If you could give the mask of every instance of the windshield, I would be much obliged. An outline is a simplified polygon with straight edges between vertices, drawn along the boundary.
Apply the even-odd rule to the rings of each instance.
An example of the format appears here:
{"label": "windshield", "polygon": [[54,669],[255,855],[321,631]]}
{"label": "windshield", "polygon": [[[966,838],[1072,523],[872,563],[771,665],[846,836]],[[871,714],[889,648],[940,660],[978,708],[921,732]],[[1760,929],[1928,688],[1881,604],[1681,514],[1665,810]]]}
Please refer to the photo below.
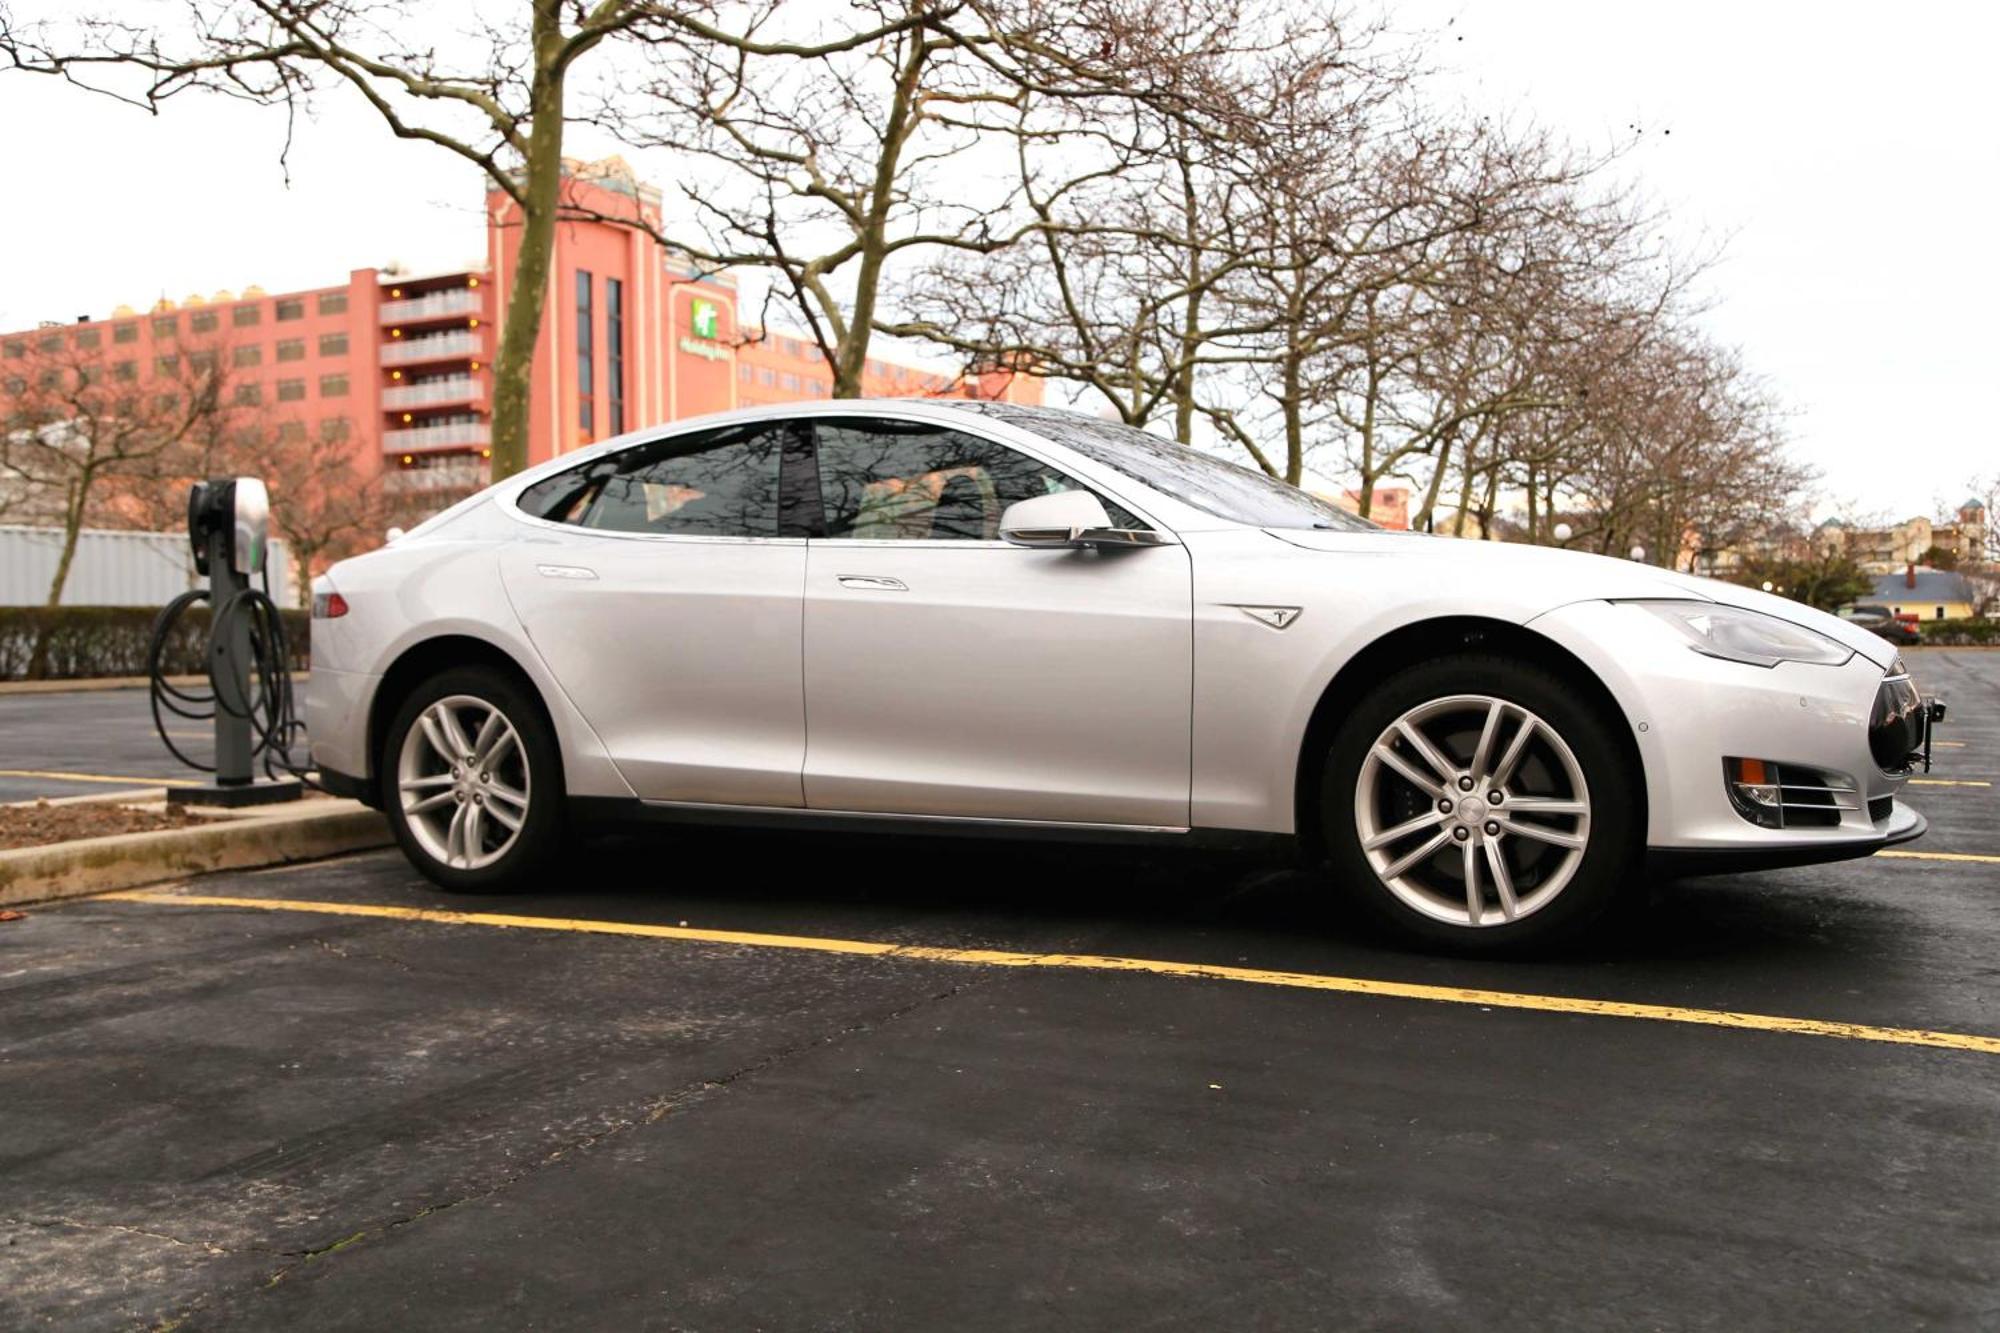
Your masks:
{"label": "windshield", "polygon": [[1038,434],[1205,512],[1240,523],[1267,528],[1314,528],[1371,532],[1377,525],[1261,472],[1244,468],[1135,428],[1070,411],[990,401],[956,403]]}

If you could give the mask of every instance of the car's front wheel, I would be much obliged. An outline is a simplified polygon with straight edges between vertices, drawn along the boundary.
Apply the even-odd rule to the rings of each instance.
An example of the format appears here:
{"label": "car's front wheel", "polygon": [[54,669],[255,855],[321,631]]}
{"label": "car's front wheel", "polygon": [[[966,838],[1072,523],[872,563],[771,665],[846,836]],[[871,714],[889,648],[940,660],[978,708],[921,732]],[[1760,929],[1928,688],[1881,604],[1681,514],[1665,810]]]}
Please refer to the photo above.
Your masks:
{"label": "car's front wheel", "polygon": [[1643,780],[1604,714],[1567,682],[1538,666],[1495,655],[1467,654],[1433,660],[1387,678],[1359,701],[1338,730],[1328,752],[1322,785],[1322,828],[1334,871],[1380,917],[1400,933],[1423,943],[1479,951],[1547,944],[1573,935],[1597,918],[1633,883],[1642,831]]}
{"label": "car's front wheel", "polygon": [[487,667],[446,670],[428,680],[403,701],[385,735],[380,764],[383,804],[400,845],[415,866],[443,888],[469,892],[504,892],[529,887],[553,856],[562,839],[562,784],[558,751],[542,712],[513,679]]}

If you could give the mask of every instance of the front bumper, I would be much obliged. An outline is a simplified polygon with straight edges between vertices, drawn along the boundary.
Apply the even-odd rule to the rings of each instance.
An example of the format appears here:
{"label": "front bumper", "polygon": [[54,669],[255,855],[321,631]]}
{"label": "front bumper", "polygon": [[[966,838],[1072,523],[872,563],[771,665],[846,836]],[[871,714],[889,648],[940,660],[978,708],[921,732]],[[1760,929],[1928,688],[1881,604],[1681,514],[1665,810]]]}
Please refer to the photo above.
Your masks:
{"label": "front bumper", "polygon": [[1649,875],[1670,878],[1788,868],[1865,857],[1883,849],[1921,837],[1928,829],[1926,817],[1910,807],[1896,801],[1879,837],[1859,839],[1844,838],[1725,848],[1648,847],[1645,862]]}
{"label": "front bumper", "polygon": [[[1720,869],[1803,864],[1865,855],[1924,832],[1924,818],[1896,800],[1907,774],[1885,771],[1870,744],[1886,673],[1884,664],[1859,653],[1838,667],[1785,662],[1770,669],[1721,660],[1691,651],[1683,638],[1643,609],[1605,601],[1569,605],[1538,618],[1529,626],[1570,650],[1598,675],[1627,717],[1645,769],[1648,853],[1657,864]],[[1770,828],[1751,823],[1733,807],[1724,779],[1723,760],[1733,755],[1813,768],[1851,780],[1857,799],[1827,826]]]}

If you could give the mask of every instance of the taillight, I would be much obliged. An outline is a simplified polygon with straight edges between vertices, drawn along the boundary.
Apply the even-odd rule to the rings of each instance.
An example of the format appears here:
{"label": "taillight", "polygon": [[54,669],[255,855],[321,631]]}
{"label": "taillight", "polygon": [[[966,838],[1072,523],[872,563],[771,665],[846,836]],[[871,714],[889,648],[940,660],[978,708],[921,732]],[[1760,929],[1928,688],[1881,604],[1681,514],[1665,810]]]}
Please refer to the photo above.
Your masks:
{"label": "taillight", "polygon": [[313,598],[311,616],[315,619],[328,619],[342,617],[348,613],[349,607],[341,593],[337,592],[315,594]]}

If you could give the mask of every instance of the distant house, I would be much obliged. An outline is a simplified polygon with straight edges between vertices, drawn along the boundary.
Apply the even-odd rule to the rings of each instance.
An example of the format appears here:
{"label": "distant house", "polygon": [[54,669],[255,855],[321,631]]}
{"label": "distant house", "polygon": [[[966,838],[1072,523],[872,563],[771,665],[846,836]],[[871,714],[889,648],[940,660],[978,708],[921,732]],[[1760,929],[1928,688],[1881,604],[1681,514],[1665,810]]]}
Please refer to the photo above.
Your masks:
{"label": "distant house", "polygon": [[1967,619],[1975,615],[1976,592],[1968,578],[1959,573],[1911,566],[1900,573],[1876,575],[1871,602],[1889,607],[1896,614],[1913,614],[1921,621]]}
{"label": "distant house", "polygon": [[1960,505],[1952,521],[1935,521],[1920,516],[1883,528],[1854,528],[1833,517],[1815,528],[1811,542],[1818,552],[1846,554],[1870,574],[1888,574],[1921,561],[1933,547],[1946,552],[1962,562],[1982,559],[1988,538],[1987,515],[1982,501],[1974,496]]}
{"label": "distant house", "polygon": [[[1411,492],[1408,487],[1393,486],[1376,488],[1372,494],[1368,518],[1382,527],[1405,531],[1409,526],[1409,511]],[[1351,488],[1335,494],[1316,492],[1317,496],[1351,512],[1358,513],[1360,509],[1360,490]]]}

